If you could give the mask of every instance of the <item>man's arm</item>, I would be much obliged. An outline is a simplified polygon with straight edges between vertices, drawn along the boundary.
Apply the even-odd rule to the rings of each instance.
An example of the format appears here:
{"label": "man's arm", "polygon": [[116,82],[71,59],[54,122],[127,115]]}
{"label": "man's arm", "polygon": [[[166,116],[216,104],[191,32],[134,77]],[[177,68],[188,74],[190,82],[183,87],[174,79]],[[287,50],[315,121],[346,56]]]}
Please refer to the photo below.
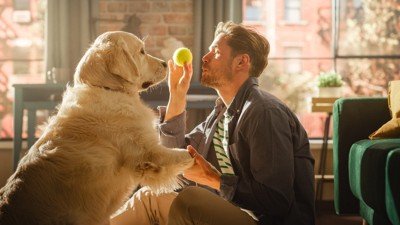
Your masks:
{"label": "man's arm", "polygon": [[186,96],[189,88],[192,75],[192,64],[185,63],[183,67],[178,66],[171,60],[168,61],[169,67],[168,85],[169,91],[169,99],[167,107],[162,106],[158,107],[160,116],[159,133],[160,131],[160,140],[163,145],[169,147],[179,147],[183,148],[187,145],[185,140],[186,120]]}
{"label": "man's arm", "polygon": [[169,68],[168,85],[170,94],[168,103],[165,115],[164,120],[165,121],[169,120],[181,114],[185,111],[186,105],[186,99],[187,93],[189,89],[192,75],[192,64],[185,63],[183,67],[180,67],[174,64],[173,60],[169,60]]}

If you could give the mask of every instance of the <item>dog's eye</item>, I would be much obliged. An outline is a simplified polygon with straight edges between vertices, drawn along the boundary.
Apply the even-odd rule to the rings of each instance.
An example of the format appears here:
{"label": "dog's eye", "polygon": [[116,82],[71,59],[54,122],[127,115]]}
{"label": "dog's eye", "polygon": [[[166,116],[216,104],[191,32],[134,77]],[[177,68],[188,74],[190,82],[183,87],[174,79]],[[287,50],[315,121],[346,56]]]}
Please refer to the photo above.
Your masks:
{"label": "dog's eye", "polygon": [[140,51],[141,54],[145,54],[145,50],[142,48]]}

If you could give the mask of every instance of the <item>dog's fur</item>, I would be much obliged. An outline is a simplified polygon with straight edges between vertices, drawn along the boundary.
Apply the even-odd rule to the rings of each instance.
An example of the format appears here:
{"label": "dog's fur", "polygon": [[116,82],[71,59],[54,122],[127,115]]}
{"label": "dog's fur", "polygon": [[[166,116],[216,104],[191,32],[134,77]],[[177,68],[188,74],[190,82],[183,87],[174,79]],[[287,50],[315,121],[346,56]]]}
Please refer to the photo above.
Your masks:
{"label": "dog's fur", "polygon": [[129,33],[117,31],[105,33],[99,36],[85,54],[78,65],[74,77],[74,86],[68,86],[56,115],[50,118],[40,138],[21,160],[15,173],[9,178],[7,183],[0,191],[0,225],[90,225],[107,224],[110,216],[124,203],[137,185],[149,186],[156,191],[170,191],[179,186],[177,175],[193,164],[193,160],[187,151],[182,149],[170,149],[160,145],[158,135],[154,127],[155,116],[153,111],[140,101],[139,92],[163,80],[167,74],[167,64],[163,61],[147,54],[144,50],[144,43],[135,36]]}

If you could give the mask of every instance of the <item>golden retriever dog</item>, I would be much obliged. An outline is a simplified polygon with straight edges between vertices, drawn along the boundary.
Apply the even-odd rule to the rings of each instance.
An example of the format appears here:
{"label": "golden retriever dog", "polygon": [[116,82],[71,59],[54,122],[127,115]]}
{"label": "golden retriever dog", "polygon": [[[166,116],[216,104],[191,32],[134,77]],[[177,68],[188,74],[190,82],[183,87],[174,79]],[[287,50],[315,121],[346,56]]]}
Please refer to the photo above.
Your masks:
{"label": "golden retriever dog", "polygon": [[43,130],[43,134],[21,160],[15,173],[8,179],[7,183],[0,191],[0,225],[100,225],[109,223],[109,218],[129,197],[138,185],[148,186],[156,192],[171,191],[180,186],[181,181],[177,176],[193,164],[193,159],[185,149],[172,149],[164,147],[160,144],[158,134],[155,128],[155,116],[153,111],[141,102],[139,93],[166,78],[168,68],[165,62],[146,53],[143,42],[133,34],[118,31],[101,34],[86,52],[76,68],[73,86],[68,86],[56,115],[52,116]]}

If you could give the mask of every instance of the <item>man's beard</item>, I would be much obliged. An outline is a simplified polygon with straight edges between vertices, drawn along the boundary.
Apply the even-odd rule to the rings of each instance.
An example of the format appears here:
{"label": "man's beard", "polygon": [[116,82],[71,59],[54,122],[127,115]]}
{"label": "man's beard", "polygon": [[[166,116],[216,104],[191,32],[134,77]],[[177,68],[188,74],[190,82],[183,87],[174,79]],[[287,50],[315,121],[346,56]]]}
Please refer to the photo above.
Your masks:
{"label": "man's beard", "polygon": [[229,73],[223,77],[214,74],[214,75],[201,76],[201,84],[204,86],[212,88],[218,88],[231,83],[232,78],[233,80],[233,75],[230,73]]}
{"label": "man's beard", "polygon": [[201,84],[204,86],[212,88],[216,88],[220,87],[221,83],[218,79],[216,79],[213,77],[207,76],[209,77],[205,76],[202,76],[201,79]]}

